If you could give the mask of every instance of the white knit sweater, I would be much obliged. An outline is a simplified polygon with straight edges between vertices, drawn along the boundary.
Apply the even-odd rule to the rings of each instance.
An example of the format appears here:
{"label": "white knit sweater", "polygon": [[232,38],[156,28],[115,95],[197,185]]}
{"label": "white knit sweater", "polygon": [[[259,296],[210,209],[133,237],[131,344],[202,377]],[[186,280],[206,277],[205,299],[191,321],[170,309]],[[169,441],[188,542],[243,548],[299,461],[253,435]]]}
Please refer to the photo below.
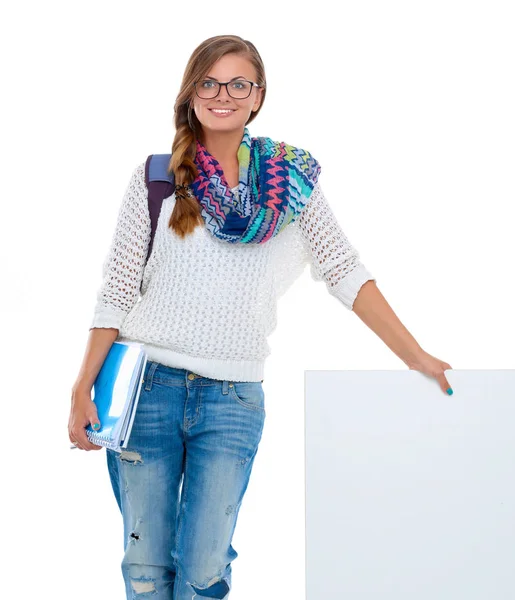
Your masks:
{"label": "white knit sweater", "polygon": [[184,368],[207,377],[237,381],[260,381],[264,379],[265,358],[271,353],[266,337],[276,328],[277,301],[309,264],[312,278],[316,281],[325,281],[328,291],[350,310],[361,286],[368,280],[375,279],[360,261],[358,252],[348,241],[317,182],[306,206],[297,219],[269,241],[262,244],[233,244],[219,240],[200,225],[183,240],[167,226],[175,201],[175,194],[164,200],[157,225],[152,251],[148,263],[144,265],[150,239],[150,222],[144,173],[145,163],[141,163],[134,170],[121,205],[111,246],[103,265],[103,280],[98,292],[91,328],[119,328],[118,341],[136,341],[142,343],[149,359],[174,367]]}

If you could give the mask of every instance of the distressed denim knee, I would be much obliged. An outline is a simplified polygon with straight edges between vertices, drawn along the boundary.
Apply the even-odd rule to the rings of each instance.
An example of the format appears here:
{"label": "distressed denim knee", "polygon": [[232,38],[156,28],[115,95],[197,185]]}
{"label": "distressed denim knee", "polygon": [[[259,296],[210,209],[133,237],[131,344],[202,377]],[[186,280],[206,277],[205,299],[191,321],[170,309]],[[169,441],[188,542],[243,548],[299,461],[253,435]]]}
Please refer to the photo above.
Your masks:
{"label": "distressed denim knee", "polygon": [[189,580],[186,584],[190,585],[195,594],[203,598],[216,599],[220,600],[227,599],[230,589],[230,585],[227,577],[216,576],[206,583],[207,584],[191,583]]}

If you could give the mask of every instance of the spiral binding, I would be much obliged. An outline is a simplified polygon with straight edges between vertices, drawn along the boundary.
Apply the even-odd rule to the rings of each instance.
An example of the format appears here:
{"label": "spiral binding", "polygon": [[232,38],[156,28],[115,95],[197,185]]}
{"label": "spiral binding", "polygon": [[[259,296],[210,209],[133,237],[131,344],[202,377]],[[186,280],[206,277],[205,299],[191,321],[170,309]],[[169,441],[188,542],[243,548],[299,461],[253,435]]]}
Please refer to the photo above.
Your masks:
{"label": "spiral binding", "polygon": [[110,439],[103,437],[101,432],[92,432],[86,429],[86,434],[90,442],[94,443],[94,444],[106,447],[111,449],[115,449],[115,443]]}

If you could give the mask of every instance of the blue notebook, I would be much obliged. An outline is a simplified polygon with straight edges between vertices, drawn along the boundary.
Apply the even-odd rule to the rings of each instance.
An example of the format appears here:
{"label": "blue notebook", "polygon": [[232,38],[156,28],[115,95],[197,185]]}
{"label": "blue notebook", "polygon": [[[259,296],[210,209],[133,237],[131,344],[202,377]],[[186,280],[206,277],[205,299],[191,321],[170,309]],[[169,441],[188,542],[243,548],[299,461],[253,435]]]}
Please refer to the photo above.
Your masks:
{"label": "blue notebook", "polygon": [[96,405],[98,415],[101,426],[99,430],[94,430],[90,424],[85,428],[86,434],[90,442],[119,452],[127,446],[135,415],[141,390],[147,357],[141,344],[137,343],[115,341],[112,345],[97,376],[92,389],[92,399]]}

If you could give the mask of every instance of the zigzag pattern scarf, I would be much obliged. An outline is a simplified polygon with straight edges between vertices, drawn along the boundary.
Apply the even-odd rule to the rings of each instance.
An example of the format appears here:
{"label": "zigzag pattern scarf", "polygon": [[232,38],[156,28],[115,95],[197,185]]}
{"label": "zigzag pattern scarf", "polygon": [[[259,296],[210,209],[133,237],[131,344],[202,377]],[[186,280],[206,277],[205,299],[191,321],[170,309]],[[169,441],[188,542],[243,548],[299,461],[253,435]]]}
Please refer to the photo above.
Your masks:
{"label": "zigzag pattern scarf", "polygon": [[246,126],[238,152],[239,174],[238,197],[234,195],[218,162],[198,140],[195,161],[199,174],[189,187],[201,205],[201,213],[208,231],[217,238],[230,243],[264,243],[281,232],[288,224],[296,219],[306,204],[317,181],[321,170],[319,163],[308,151],[265,137],[251,137]]}

